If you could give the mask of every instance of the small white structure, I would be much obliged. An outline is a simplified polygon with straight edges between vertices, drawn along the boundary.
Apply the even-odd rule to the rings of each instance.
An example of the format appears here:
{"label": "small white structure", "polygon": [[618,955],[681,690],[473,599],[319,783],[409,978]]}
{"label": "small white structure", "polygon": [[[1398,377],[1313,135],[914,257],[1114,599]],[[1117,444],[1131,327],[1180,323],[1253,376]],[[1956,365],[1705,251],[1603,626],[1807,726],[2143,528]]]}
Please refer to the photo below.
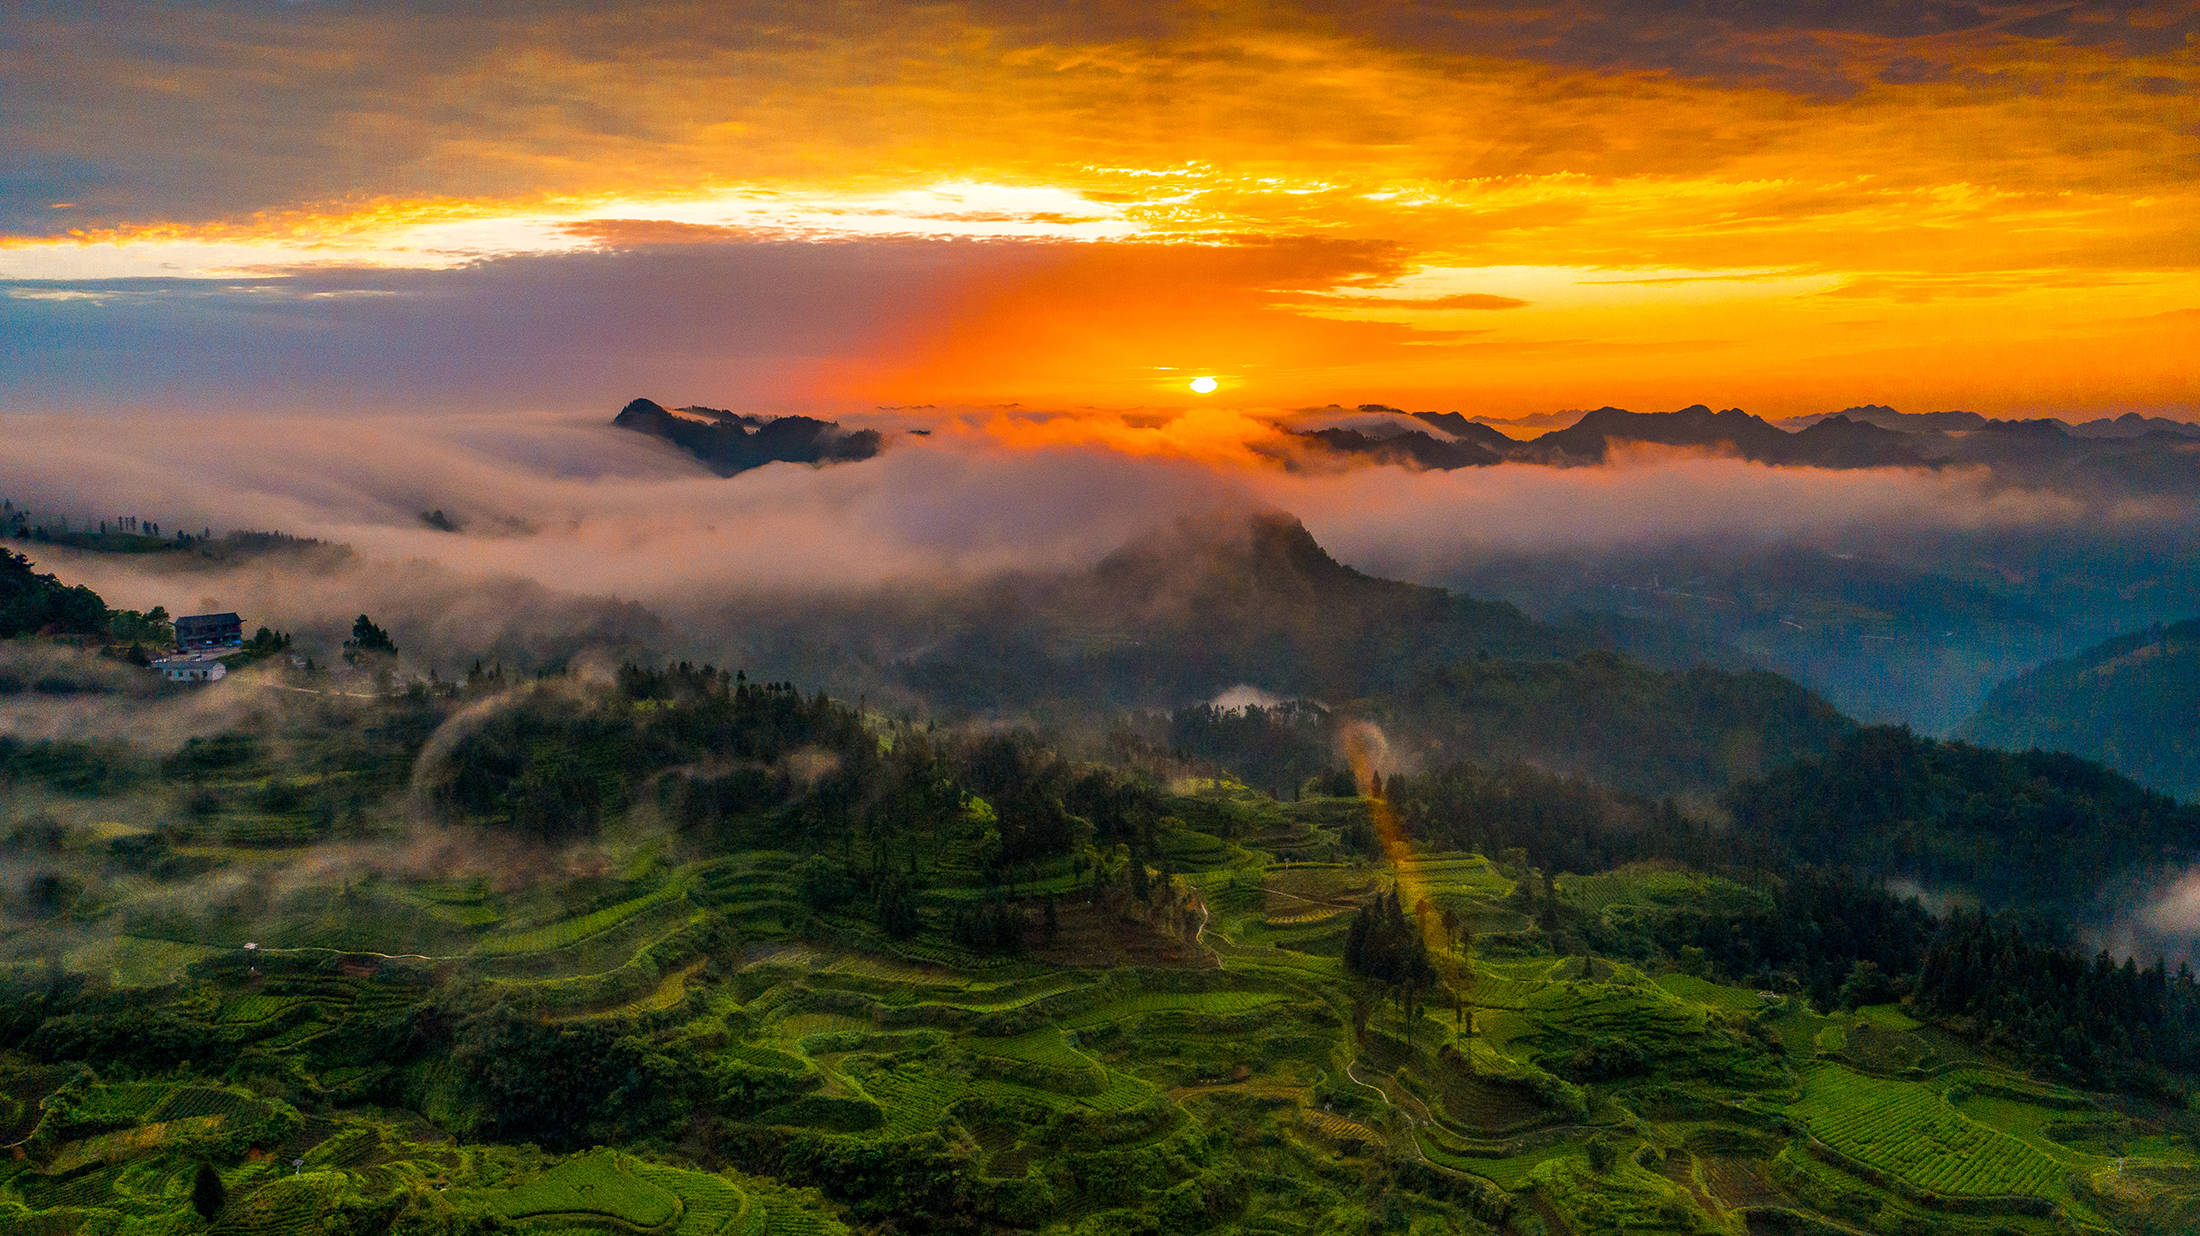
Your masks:
{"label": "small white structure", "polygon": [[226,676],[228,669],[218,656],[206,653],[185,653],[153,659],[151,665],[154,670],[173,682],[214,682]]}

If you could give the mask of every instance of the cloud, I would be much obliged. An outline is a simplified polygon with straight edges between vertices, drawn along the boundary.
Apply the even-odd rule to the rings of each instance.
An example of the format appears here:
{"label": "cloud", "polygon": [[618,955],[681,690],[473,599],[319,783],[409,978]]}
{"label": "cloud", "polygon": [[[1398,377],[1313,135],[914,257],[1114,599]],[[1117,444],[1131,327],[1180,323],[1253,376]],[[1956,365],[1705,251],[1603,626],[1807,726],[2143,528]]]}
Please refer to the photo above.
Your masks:
{"label": "cloud", "polygon": [[[2065,527],[2134,529],[2190,520],[2189,514],[2087,494],[2016,488],[1971,471],[1793,471],[1673,452],[1622,453],[1610,467],[1558,469],[1510,465],[1443,473],[1345,465],[1295,473],[1274,466],[1274,420],[1216,408],[1123,416],[1028,409],[947,408],[876,415],[886,429],[925,423],[929,437],[898,436],[877,459],[820,469],[776,464],[721,480],[657,441],[608,427],[607,416],[473,411],[367,417],[239,415],[107,417],[95,440],[75,417],[0,417],[0,467],[15,500],[48,517],[137,514],[172,527],[271,528],[351,546],[351,555],[269,553],[213,563],[184,555],[101,555],[30,546],[40,563],[128,608],[225,609],[300,635],[302,648],[326,659],[362,610],[391,629],[415,666],[452,673],[482,654],[542,661],[596,646],[610,656],[665,653],[758,666],[771,656],[816,655],[843,636],[887,662],[910,651],[887,645],[916,631],[867,627],[858,615],[883,602],[904,613],[1003,573],[1079,569],[1154,526],[1222,510],[1293,511],[1342,560],[1376,573],[1430,581],[1459,577],[1475,560],[1510,553],[1597,551],[1680,542],[1733,544]],[[419,513],[442,508],[466,528],[458,536],[427,527]]]}
{"label": "cloud", "polygon": [[2084,494],[2009,487],[1979,471],[1883,469],[1852,471],[1778,468],[1662,447],[1617,453],[1610,465],[1582,470],[1506,465],[1452,473],[1363,468],[1317,476],[1286,474],[1261,478],[1252,488],[1267,501],[1298,514],[1318,539],[1346,561],[1379,574],[1428,581],[1456,578],[1476,560],[1504,554],[1593,552],[1691,542],[1739,547],[1856,538],[1878,530],[1911,534],[2077,526],[2092,520],[2138,527],[2182,518],[2173,508],[2095,498]]}
{"label": "cloud", "polygon": [[[812,400],[1149,403],[1164,386],[1133,371],[1234,368],[1235,390],[1268,405],[1419,395],[1486,414],[1585,403],[1690,403],[1705,373],[1735,374],[1765,410],[1822,375],[1832,329],[1899,383],[1941,371],[1907,346],[1997,348],[1928,398],[1987,408],[2069,390],[2106,408],[2169,406],[2191,387],[2158,361],[2183,340],[2130,331],[2103,351],[2090,324],[2190,304],[2196,294],[2190,5],[1617,3],[1142,5],[815,3],[451,6],[204,4],[184,23],[154,0],[17,6],[0,56],[0,273],[0,398],[38,408],[316,404],[371,409],[461,397],[577,409],[657,383],[791,408]],[[1419,270],[1536,275],[1466,283],[1415,301],[1380,291]],[[1872,312],[1840,312],[1815,298],[1827,286],[1851,287]],[[950,249],[946,235],[993,237],[999,248]]]}
{"label": "cloud", "polygon": [[[41,567],[90,584],[118,606],[235,609],[256,624],[296,631],[325,659],[359,611],[374,613],[421,666],[452,672],[474,655],[556,656],[587,646],[710,651],[739,641],[744,612],[827,595],[896,588],[912,596],[1012,570],[1056,569],[1092,561],[1151,525],[1232,499],[1234,480],[1191,458],[1137,457],[1089,444],[1004,447],[989,435],[945,421],[930,439],[904,441],[870,462],[819,469],[776,464],[721,480],[657,441],[610,427],[602,417],[466,413],[403,417],[111,417],[100,441],[87,441],[72,418],[7,417],[0,458],[14,500],[45,516],[126,509],[175,527],[272,528],[352,546],[351,557],[273,554],[212,563],[180,556],[113,556],[30,546]],[[429,529],[419,513],[440,507],[468,528],[461,536]]]}

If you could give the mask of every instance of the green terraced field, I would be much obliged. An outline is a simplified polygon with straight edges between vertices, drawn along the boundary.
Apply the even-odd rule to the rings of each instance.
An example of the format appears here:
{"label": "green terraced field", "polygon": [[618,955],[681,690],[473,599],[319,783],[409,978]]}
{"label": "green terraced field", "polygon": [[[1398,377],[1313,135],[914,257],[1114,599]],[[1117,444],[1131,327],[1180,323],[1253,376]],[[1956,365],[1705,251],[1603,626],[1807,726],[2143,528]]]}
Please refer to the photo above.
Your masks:
{"label": "green terraced field", "polygon": [[[1759,991],[1696,962],[1688,975],[1630,933],[1661,909],[1722,915],[1756,893],[1719,880],[1650,867],[1557,879],[1563,931],[1544,933],[1516,894],[1541,888],[1534,872],[1472,854],[1421,854],[1402,867],[1354,858],[1339,837],[1368,814],[1354,798],[1283,804],[1231,796],[1230,836],[1205,799],[1156,840],[1175,889],[1197,888],[1210,914],[1201,941],[1103,964],[1040,948],[986,955],[944,931],[946,916],[996,897],[967,835],[929,855],[917,929],[893,940],[860,902],[812,913],[790,874],[806,855],[777,850],[689,855],[661,837],[604,852],[586,879],[502,888],[495,880],[377,877],[282,904],[261,921],[160,921],[213,938],[274,941],[249,968],[237,950],[112,933],[65,954],[68,970],[151,1012],[142,1064],[126,1038],[97,1043],[117,1063],[88,1070],[0,1052],[0,1207],[0,1232],[311,1233],[336,1213],[406,1213],[416,1232],[697,1236],[900,1231],[892,1204],[974,1216],[972,1230],[1077,1236],[1126,1232],[1564,1236],[1759,1236],[1778,1209],[1820,1236],[2125,1231],[2189,1183],[2200,1196],[2200,1154],[2181,1115],[2046,1084],[1896,1004],[1845,1012]],[[1343,940],[1362,902],[1396,885],[1464,917],[1479,933],[1467,956],[1436,949],[1438,968],[1475,1012],[1463,1027],[1441,985],[1416,1009],[1344,969]],[[1104,905],[1078,928],[1115,943],[1150,944],[1164,927],[1151,906]],[[214,1224],[179,1223],[202,1157],[218,1166],[229,1198]],[[1058,855],[1014,875],[1024,891],[1083,887]],[[340,951],[366,940],[441,942],[413,961]],[[268,850],[207,844],[201,856],[266,872]],[[602,1081],[621,1097],[562,1112],[554,1100]],[[138,877],[113,904],[157,904],[159,882]],[[587,1131],[569,1144],[535,1139],[560,1119]],[[653,1112],[641,1131],[609,1120],[621,1105]],[[500,1134],[484,1114],[494,1102],[518,1130]]]}
{"label": "green terraced field", "polygon": [[1675,973],[1662,976],[1656,981],[1658,986],[1688,1002],[1735,1013],[1751,1014],[1765,1008],[1768,1003],[1757,991],[1721,985],[1688,975]]}
{"label": "green terraced field", "polygon": [[1924,1083],[1885,1080],[1857,1074],[1835,1065],[1818,1065],[1806,1072],[1802,1099],[1791,1111],[1810,1133],[1840,1153],[1924,1191],[1951,1196],[2055,1195],[2063,1191],[2062,1170],[2053,1159],[2019,1138],[1972,1120],[1948,1104],[1938,1088]]}
{"label": "green terraced field", "polygon": [[678,900],[686,895],[685,885],[669,885],[652,892],[577,917],[564,919],[533,928],[496,933],[482,939],[475,947],[475,952],[491,957],[548,951],[566,948],[613,929],[643,913]]}
{"label": "green terraced field", "polygon": [[524,1184],[485,1199],[491,1212],[514,1219],[548,1216],[603,1216],[624,1225],[646,1229],[664,1226],[680,1212],[679,1195],[631,1170],[615,1151],[603,1150],[568,1160]]}

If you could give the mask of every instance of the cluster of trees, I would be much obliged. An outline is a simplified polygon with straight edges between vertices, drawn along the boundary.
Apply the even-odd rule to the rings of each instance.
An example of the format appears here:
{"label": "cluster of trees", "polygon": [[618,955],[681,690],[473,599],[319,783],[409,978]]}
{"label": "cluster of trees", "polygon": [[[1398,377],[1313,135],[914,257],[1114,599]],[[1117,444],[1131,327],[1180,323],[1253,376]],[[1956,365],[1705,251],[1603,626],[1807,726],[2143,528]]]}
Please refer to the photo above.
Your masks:
{"label": "cluster of trees", "polygon": [[997,893],[974,904],[958,907],[949,916],[948,935],[959,945],[974,952],[994,954],[1019,955],[1024,951],[1031,924],[1029,915],[1022,906]]}
{"label": "cluster of trees", "polygon": [[2070,909],[2084,906],[2109,880],[2139,865],[2200,855],[2200,807],[2178,803],[2087,760],[2043,751],[2012,753],[1917,737],[1905,726],[1856,730],[1822,757],[1797,762],[1732,792],[1733,842],[1762,864],[1837,865],[1861,872],[1967,885],[2003,904]]}
{"label": "cluster of trees", "polygon": [[[1682,672],[1655,671],[1609,652],[1590,651],[1565,659],[1500,659],[1484,656],[1425,670],[1377,703],[1375,720],[1443,755],[1493,764],[1531,761],[1634,794],[1654,796],[1722,787],[1800,757],[1824,753],[1854,727],[1830,705],[1788,679],[1762,672],[1732,673],[1705,668]],[[1180,756],[1224,767],[1249,784],[1283,796],[1314,778],[1328,778],[1336,771],[1336,715],[1308,701],[1288,701],[1271,707],[1221,708],[1206,704],[1169,713],[1166,744]]]}
{"label": "cluster of trees", "polygon": [[1167,717],[1166,747],[1180,758],[1222,767],[1250,786],[1264,788],[1280,799],[1316,778],[1330,783],[1341,770],[1349,782],[1349,769],[1339,769],[1335,754],[1335,725],[1332,713],[1311,701],[1289,700],[1271,706],[1219,707],[1209,703],[1175,710]]}
{"label": "cluster of trees", "polygon": [[10,502],[0,502],[0,534],[34,542],[103,551],[144,552],[183,548],[207,539],[207,532],[196,536],[178,529],[171,538],[164,539],[160,523],[133,516],[124,516],[98,520],[95,525],[71,530],[66,517],[60,517],[51,527],[43,521],[35,521],[27,508],[16,507]]}
{"label": "cluster of trees", "polygon": [[1347,973],[1385,985],[1400,1001],[1409,1006],[1435,985],[1437,978],[1419,921],[1405,912],[1399,895],[1394,888],[1357,910],[1347,930],[1343,961]]}
{"label": "cluster of trees", "polygon": [[141,648],[170,648],[175,642],[173,619],[164,606],[156,606],[148,611],[120,610],[110,613],[107,626],[107,635],[115,644]]}
{"label": "cluster of trees", "polygon": [[670,1125],[686,1104],[711,1101],[692,1061],[677,1061],[611,1023],[580,1021],[547,1024],[498,1003],[453,1026],[416,1023],[414,1040],[427,1049],[446,1045],[468,1097],[474,1100],[475,1135],[566,1151],[645,1137]]}
{"label": "cluster of trees", "polygon": [[374,622],[368,615],[361,613],[354,621],[351,637],[343,645],[345,659],[354,664],[375,656],[395,656],[399,650],[388,631]]}
{"label": "cluster of trees", "polygon": [[1415,680],[1392,704],[1397,724],[1425,744],[1492,763],[1533,760],[1540,765],[1598,779],[1621,790],[1650,795],[1719,787],[1829,748],[1854,727],[1837,709],[1788,678],[1765,672],[1732,673],[1705,668],[1676,673],[1650,669],[1609,652],[1592,650],[1565,660],[1475,660],[1459,662]]}
{"label": "cluster of trees", "polygon": [[1966,1026],[1988,1044],[2011,1050],[2028,1061],[2095,1086],[2136,1087],[2164,1094],[2175,1093],[2168,1073],[2200,1071],[2200,984],[2187,964],[2172,973],[2160,959],[2143,968],[2129,957],[2119,965],[2104,951],[2088,959],[2074,951],[2056,932],[2011,916],[1959,911],[1951,916],[1924,954],[1914,979],[1914,1000],[1919,1010]]}
{"label": "cluster of trees", "polygon": [[859,907],[890,939],[907,939],[922,928],[917,902],[925,884],[913,862],[903,869],[893,869],[876,860],[855,866],[820,853],[803,860],[794,870],[797,895],[807,910],[820,916]]}
{"label": "cluster of trees", "polygon": [[26,740],[0,733],[0,792],[35,783],[78,797],[97,797],[124,790],[142,781],[149,771],[149,762],[121,743]]}
{"label": "cluster of trees", "polygon": [[312,538],[271,531],[232,530],[217,538],[209,527],[195,534],[181,528],[167,530],[160,522],[136,516],[120,516],[92,521],[73,529],[66,514],[45,519],[8,499],[0,499],[0,535],[33,542],[103,552],[143,553],[190,549],[203,556],[218,558],[272,551],[316,550],[347,554],[349,550]]}
{"label": "cluster of trees", "polygon": [[53,574],[36,572],[27,556],[0,548],[0,639],[47,632],[76,635],[105,635],[110,613],[103,599],[87,586],[62,584]]}
{"label": "cluster of trees", "polygon": [[[1941,928],[1937,920],[1915,901],[1835,869],[1796,869],[1725,898],[1688,904],[1647,916],[1652,945],[1691,966],[1704,965],[1735,983],[1777,990],[1800,989],[1821,1007],[1885,1001],[1906,990]],[[1626,941],[1598,937],[1592,943],[1628,952]],[[1878,976],[1879,987],[1866,986],[1866,976]]]}
{"label": "cluster of trees", "polygon": [[475,819],[500,819],[515,832],[539,841],[560,842],[593,836],[607,816],[629,805],[631,777],[646,753],[641,730],[625,711],[587,700],[558,683],[542,683],[531,688],[510,705],[489,715],[451,748],[430,792],[442,809]]}
{"label": "cluster of trees", "polygon": [[1557,775],[1520,764],[1491,767],[1454,763],[1419,773],[1394,775],[1382,789],[1408,832],[1433,846],[1497,855],[1517,849],[1537,866],[1563,871],[1596,871],[1645,857],[1713,860],[1719,852],[1703,825],[1680,812],[1670,798],[1654,802],[1580,778]]}
{"label": "cluster of trees", "polygon": [[[953,829],[969,824],[965,769],[948,746],[913,728],[896,731],[888,742],[854,709],[783,683],[756,683],[714,666],[683,663],[660,668],[626,665],[611,692],[594,692],[559,679],[524,688],[454,744],[429,788],[435,802],[462,816],[501,820],[525,835],[556,842],[587,836],[653,785],[657,804],[686,835],[707,845],[781,844],[795,836],[836,864],[848,885],[815,885],[821,909],[865,897],[888,930],[903,929],[918,887],[917,862]],[[1006,863],[1060,851],[1070,832],[1058,796],[1042,778],[1005,796],[997,849]]]}
{"label": "cluster of trees", "polygon": [[981,797],[990,816],[979,858],[990,881],[1006,881],[1017,870],[1090,844],[1102,849],[1124,846],[1137,864],[1147,861],[1156,849],[1156,831],[1166,809],[1165,798],[1151,776],[1102,766],[1074,764],[1033,731],[995,731],[957,745],[947,752],[959,781]]}

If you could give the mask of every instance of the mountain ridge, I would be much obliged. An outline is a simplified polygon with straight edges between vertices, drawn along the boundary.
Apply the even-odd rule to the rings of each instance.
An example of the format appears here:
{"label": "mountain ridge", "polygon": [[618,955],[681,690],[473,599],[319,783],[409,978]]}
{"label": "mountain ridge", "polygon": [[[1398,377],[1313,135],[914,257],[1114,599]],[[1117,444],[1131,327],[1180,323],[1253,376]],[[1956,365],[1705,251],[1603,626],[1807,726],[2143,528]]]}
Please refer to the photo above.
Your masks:
{"label": "mountain ridge", "polygon": [[[1609,405],[1586,412],[1566,427],[1522,440],[1455,412],[1406,413],[1384,405],[1361,405],[1362,419],[1351,425],[1284,431],[1308,451],[1424,470],[1447,470],[1515,463],[1566,467],[1605,464],[1616,446],[1641,445],[1724,454],[1764,465],[1834,469],[1927,468],[1983,465],[2025,483],[2110,485],[2152,494],[2200,487],[2200,425],[2129,414],[2075,424],[2055,418],[1991,419],[1963,410],[1910,415],[1883,405],[1861,405],[1830,414],[1771,421],[1735,407],[1717,411],[1701,403],[1668,412],[1637,412]],[[1395,417],[1390,426],[1366,421],[1366,417]]]}

